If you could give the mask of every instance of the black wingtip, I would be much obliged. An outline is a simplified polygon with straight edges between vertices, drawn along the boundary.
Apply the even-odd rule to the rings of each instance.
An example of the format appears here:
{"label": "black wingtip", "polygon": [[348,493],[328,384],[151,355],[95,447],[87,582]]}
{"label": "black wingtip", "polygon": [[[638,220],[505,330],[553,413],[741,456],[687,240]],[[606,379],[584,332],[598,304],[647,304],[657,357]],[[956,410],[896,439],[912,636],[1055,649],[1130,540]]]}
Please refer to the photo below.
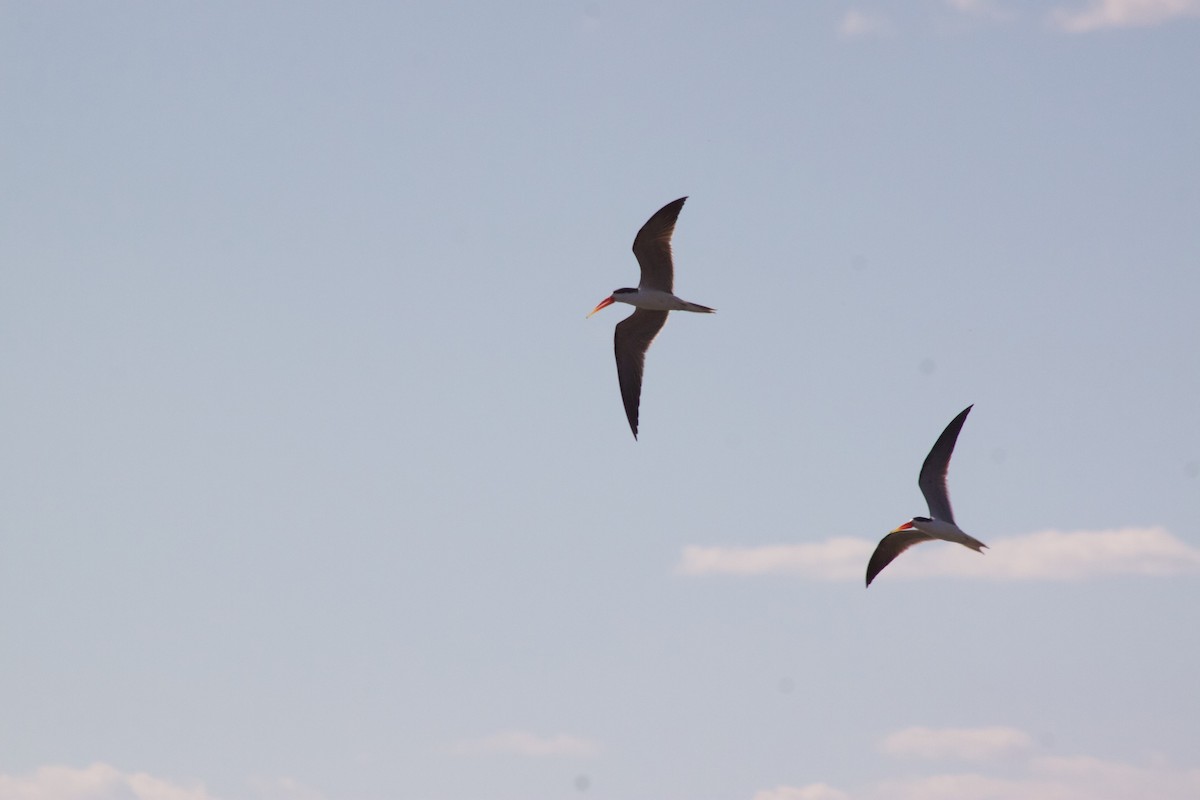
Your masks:
{"label": "black wingtip", "polygon": [[683,196],[664,205],[660,212],[664,211],[667,209],[674,208],[677,212],[682,209],[683,205],[687,200],[689,196]]}

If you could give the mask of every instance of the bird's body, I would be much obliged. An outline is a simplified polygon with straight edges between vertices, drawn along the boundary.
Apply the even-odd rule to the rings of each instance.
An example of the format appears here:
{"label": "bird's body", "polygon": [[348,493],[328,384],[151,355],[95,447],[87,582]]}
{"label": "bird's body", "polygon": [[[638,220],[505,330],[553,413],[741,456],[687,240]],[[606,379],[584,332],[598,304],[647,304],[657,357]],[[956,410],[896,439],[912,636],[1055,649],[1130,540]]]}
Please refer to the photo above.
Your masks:
{"label": "bird's body", "polygon": [[673,264],[671,241],[676,221],[685,201],[686,196],[669,203],[653,215],[639,231],[633,244],[633,250],[642,271],[638,288],[619,288],[595,307],[589,316],[614,303],[623,303],[635,306],[635,312],[616,326],[614,336],[614,348],[622,399],[633,435],[637,438],[640,400],[645,354],[653,340],[665,323],[670,311],[687,311],[701,313],[713,313],[714,309],[683,300],[673,295]]}
{"label": "bird's body", "polygon": [[919,485],[929,507],[930,517],[916,517],[894,529],[880,541],[869,562],[866,575],[866,586],[870,585],[874,578],[893,560],[910,547],[925,541],[940,540],[958,543],[980,553],[987,546],[959,528],[955,522],[946,484],[948,466],[961,428],[973,406],[968,406],[944,429],[923,464],[919,479]]}
{"label": "bird's body", "polygon": [[703,313],[713,313],[714,309],[680,299],[670,292],[655,289],[639,288],[637,289],[622,289],[614,291],[612,298],[614,303],[625,303],[644,310],[661,311],[687,311]]}

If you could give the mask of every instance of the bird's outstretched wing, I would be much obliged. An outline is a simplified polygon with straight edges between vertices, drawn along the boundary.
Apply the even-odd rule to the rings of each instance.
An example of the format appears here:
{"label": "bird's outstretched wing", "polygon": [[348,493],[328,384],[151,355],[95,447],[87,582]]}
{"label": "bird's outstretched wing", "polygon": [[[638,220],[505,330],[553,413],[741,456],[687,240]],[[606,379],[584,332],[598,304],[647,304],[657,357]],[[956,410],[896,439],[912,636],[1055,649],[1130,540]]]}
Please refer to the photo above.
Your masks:
{"label": "bird's outstretched wing", "polygon": [[866,587],[870,585],[874,578],[890,563],[907,549],[918,543],[931,540],[935,538],[914,529],[908,529],[890,533],[881,539],[869,561],[866,574]]}
{"label": "bird's outstretched wing", "polygon": [[639,405],[645,354],[651,343],[665,323],[669,312],[638,308],[630,316],[615,326],[614,347],[621,394],[629,423],[636,440],[638,432]]}
{"label": "bird's outstretched wing", "polygon": [[947,490],[946,477],[949,463],[959,434],[967,416],[974,405],[967,407],[948,424],[932,448],[923,464],[919,477],[919,486],[926,500],[932,518],[954,523],[953,513]]}
{"label": "bird's outstretched wing", "polygon": [[677,219],[687,197],[682,197],[668,204],[653,215],[642,227],[635,238],[632,249],[640,265],[641,273],[639,288],[654,289],[667,292],[673,292],[673,266],[671,240]]}

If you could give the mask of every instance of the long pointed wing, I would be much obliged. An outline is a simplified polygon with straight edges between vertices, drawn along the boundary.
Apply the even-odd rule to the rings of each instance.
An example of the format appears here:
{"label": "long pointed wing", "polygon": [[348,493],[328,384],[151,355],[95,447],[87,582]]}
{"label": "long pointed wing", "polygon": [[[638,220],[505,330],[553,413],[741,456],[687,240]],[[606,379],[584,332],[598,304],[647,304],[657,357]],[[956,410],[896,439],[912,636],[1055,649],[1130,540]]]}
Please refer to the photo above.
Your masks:
{"label": "long pointed wing", "polygon": [[614,347],[621,394],[629,423],[636,440],[638,432],[639,405],[645,354],[652,341],[664,325],[669,312],[643,309],[638,308],[630,316],[615,326]]}
{"label": "long pointed wing", "polygon": [[632,248],[641,268],[641,276],[639,287],[664,291],[669,293],[673,291],[673,264],[671,246],[671,240],[677,219],[687,197],[682,197],[668,204],[653,215],[642,227],[635,238]]}
{"label": "long pointed wing", "polygon": [[881,539],[876,549],[870,558],[866,573],[866,587],[870,585],[874,578],[889,564],[903,552],[914,545],[924,541],[930,541],[935,537],[910,529],[890,533]]}
{"label": "long pointed wing", "polygon": [[927,457],[922,467],[919,478],[919,485],[928,505],[931,517],[952,523],[954,519],[946,483],[947,470],[959,434],[967,416],[974,405],[965,409],[949,423],[937,440]]}

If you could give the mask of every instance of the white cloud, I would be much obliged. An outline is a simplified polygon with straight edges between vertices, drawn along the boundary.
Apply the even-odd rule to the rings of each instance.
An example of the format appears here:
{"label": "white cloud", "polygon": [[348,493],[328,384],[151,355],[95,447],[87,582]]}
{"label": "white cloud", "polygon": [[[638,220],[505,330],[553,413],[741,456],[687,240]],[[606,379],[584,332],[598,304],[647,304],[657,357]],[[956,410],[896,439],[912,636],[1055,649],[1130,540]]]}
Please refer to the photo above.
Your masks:
{"label": "white cloud", "polygon": [[891,33],[892,27],[887,18],[882,14],[862,11],[852,9],[846,12],[839,24],[839,33],[843,36],[849,38],[856,38],[874,36],[885,36]]}
{"label": "white cloud", "polygon": [[598,745],[588,740],[563,734],[546,737],[542,737],[525,731],[509,730],[487,737],[459,742],[452,748],[455,753],[466,755],[480,755],[491,754],[514,755],[527,757],[582,756],[593,756],[599,753]]}
{"label": "white cloud", "polygon": [[1087,757],[1068,758],[1035,758],[1028,764],[1028,774],[1013,778],[973,773],[931,775],[925,777],[887,781],[854,796],[855,800],[874,800],[886,797],[896,800],[1147,800],[1192,800],[1200,796],[1200,769],[1179,769],[1164,763],[1141,765],[1107,761]]}
{"label": "white cloud", "polygon": [[984,0],[945,0],[946,5],[955,10],[965,13],[977,13],[986,10],[990,5]]}
{"label": "white cloud", "polygon": [[[991,546],[982,556],[954,544],[938,542],[923,543],[904,553],[887,568],[883,576],[892,579],[952,576],[1004,581],[1019,580],[1062,581],[1121,575],[1171,575],[1200,573],[1200,550],[1185,543],[1163,528],[1127,528],[1097,531],[1044,531],[998,539],[983,538]],[[686,546],[676,571],[692,576],[719,575],[748,576],[772,574],[795,575],[827,581],[862,580],[868,560],[878,541],[837,537],[821,543],[751,547]]]}
{"label": "white cloud", "polygon": [[979,30],[985,27],[1009,24],[1021,19],[1021,13],[1009,6],[1001,4],[1000,0],[941,0],[949,13],[933,14],[931,22],[934,31],[941,35],[959,35],[966,32]]}
{"label": "white cloud", "polygon": [[1165,800],[1171,798],[1200,797],[1200,768],[1173,769],[1164,760],[1142,766],[1118,762],[1112,762],[1085,756],[1070,757],[1043,757],[1032,760],[1031,769],[1044,779],[1087,788],[1088,793],[1097,800],[1104,798],[1158,798]]}
{"label": "white cloud", "polygon": [[1024,731],[1007,727],[959,728],[932,729],[923,727],[910,727],[891,734],[883,741],[882,748],[884,752],[894,756],[903,756],[927,759],[957,759],[973,761],[984,761],[1025,752],[1033,746],[1033,739]]}
{"label": "white cloud", "polygon": [[997,540],[985,556],[989,564],[978,564],[982,559],[950,560],[945,552],[916,552],[909,571],[915,574],[941,574],[983,577],[1001,580],[1076,580],[1093,577],[1123,575],[1168,575],[1200,572],[1200,551],[1181,541],[1162,528],[1130,528],[1102,531],[1044,531]]}
{"label": "white cloud", "polygon": [[[753,800],[1146,800],[1194,800],[1200,796],[1200,768],[1181,768],[1157,758],[1141,765],[1082,756],[1073,757],[1025,755],[1016,766],[1006,762],[1003,776],[982,771],[920,775],[887,779],[844,791],[819,782],[801,787],[781,786],[755,794]],[[951,730],[906,729],[886,737],[884,746],[898,745],[902,755],[990,758],[995,755],[1022,756],[1032,749],[1032,737],[1019,729],[998,727]],[[977,750],[950,742],[955,738],[979,743]]]}
{"label": "white cloud", "polygon": [[1000,14],[989,0],[945,0],[946,5],[956,11],[966,14],[993,16]]}
{"label": "white cloud", "polygon": [[781,786],[774,789],[759,791],[754,795],[753,800],[851,800],[850,796],[825,784],[818,783],[800,787]]}
{"label": "white cloud", "polygon": [[65,766],[45,766],[28,775],[20,776],[0,774],[0,800],[132,800],[216,800],[202,785],[180,786],[144,773],[126,773],[104,763],[96,763],[82,769]]}
{"label": "white cloud", "polygon": [[1100,29],[1158,25],[1175,18],[1200,15],[1200,0],[1093,0],[1086,7],[1078,10],[1057,9],[1051,13],[1051,24],[1062,30],[1073,33],[1083,33]]}
{"label": "white cloud", "polygon": [[863,800],[873,800],[878,797],[889,796],[898,800],[1067,800],[1075,795],[1063,794],[1063,790],[1070,791],[1069,787],[1052,786],[1033,778],[1004,778],[972,773],[944,774],[882,782],[875,790],[863,795]]}
{"label": "white cloud", "polygon": [[853,538],[837,538],[818,543],[753,547],[685,546],[678,571],[688,575],[706,575],[719,574],[745,576],[768,574],[788,574],[828,580],[843,580],[861,578],[875,543]]}

